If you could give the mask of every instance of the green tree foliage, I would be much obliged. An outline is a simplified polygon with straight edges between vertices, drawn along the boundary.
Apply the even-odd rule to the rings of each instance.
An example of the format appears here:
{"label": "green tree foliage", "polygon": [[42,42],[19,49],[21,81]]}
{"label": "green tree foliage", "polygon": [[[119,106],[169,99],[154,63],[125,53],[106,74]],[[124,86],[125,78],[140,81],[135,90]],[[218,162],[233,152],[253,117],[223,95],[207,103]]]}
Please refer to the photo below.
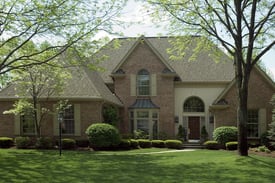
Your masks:
{"label": "green tree foliage", "polygon": [[[148,10],[163,22],[169,22],[171,32],[179,34],[189,34],[207,37],[207,39],[202,38],[200,42],[193,51],[196,55],[202,48],[207,48],[211,50],[213,43],[223,47],[227,54],[233,58],[235,69],[235,73],[238,92],[238,101],[239,105],[238,112],[238,135],[239,154],[243,156],[248,156],[247,135],[247,131],[246,127],[247,119],[247,107],[248,83],[251,71],[257,62],[259,62],[263,55],[267,53],[275,44],[275,31],[271,27],[275,27],[275,2],[272,0],[254,0],[248,1],[244,0],[240,1],[208,0],[150,0],[149,2],[152,6]],[[182,50],[191,43],[184,37],[175,42],[175,47],[174,54],[183,54]],[[218,52],[214,52],[216,56],[219,56]]]}
{"label": "green tree foliage", "polygon": [[[272,145],[275,146],[275,107],[272,112],[272,121],[270,125],[269,124],[270,129],[268,130],[268,134],[267,138],[271,141]],[[275,106],[275,96],[274,94],[271,102],[274,108]]]}
{"label": "green tree foliage", "polygon": [[[4,113],[10,113],[22,115],[27,111],[31,111],[32,115],[34,119],[36,130],[36,134],[39,138],[40,135],[41,127],[43,124],[43,120],[46,114],[50,113],[50,109],[44,106],[39,106],[39,104],[42,104],[42,99],[44,102],[53,96],[58,97],[63,91],[65,86],[66,80],[70,78],[70,72],[66,69],[59,65],[58,61],[52,62],[52,65],[36,65],[28,66],[19,70],[15,70],[12,72],[13,80],[13,85],[15,88],[17,94],[20,99],[14,104],[14,108]],[[40,112],[40,115],[37,114]]]}
{"label": "green tree foliage", "polygon": [[110,106],[104,106],[103,109],[103,114],[104,122],[110,124],[114,126],[117,126],[119,121],[118,108],[117,110],[114,106],[108,105]]}
{"label": "green tree foliage", "polygon": [[[98,48],[98,41],[95,41],[95,37],[99,31],[104,31],[109,33],[113,33],[113,26],[123,25],[117,18],[121,10],[124,6],[125,0],[64,0],[0,0],[0,75],[15,69],[25,68],[27,66],[36,65],[49,62],[65,51],[70,47],[78,56],[88,56]],[[47,45],[42,43],[46,40],[52,43]],[[39,49],[33,48],[34,43]],[[43,54],[43,59],[39,56]]]}

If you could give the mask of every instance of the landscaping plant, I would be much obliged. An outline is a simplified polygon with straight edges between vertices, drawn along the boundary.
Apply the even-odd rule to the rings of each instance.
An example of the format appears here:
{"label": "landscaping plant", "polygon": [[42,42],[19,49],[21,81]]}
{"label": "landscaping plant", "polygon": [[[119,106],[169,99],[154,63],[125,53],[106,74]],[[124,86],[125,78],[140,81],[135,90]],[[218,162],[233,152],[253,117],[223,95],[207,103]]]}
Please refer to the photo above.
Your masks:
{"label": "landscaping plant", "polygon": [[86,133],[91,144],[93,148],[108,148],[112,146],[117,146],[120,142],[120,136],[119,132],[117,128],[109,124],[103,123],[96,123],[91,125],[87,128]]}

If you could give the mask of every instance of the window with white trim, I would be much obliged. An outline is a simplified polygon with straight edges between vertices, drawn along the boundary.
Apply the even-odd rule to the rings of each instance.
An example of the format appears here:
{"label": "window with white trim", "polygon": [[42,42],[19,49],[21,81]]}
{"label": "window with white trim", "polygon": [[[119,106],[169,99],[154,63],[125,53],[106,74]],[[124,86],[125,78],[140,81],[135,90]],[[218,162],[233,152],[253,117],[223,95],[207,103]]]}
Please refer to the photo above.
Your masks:
{"label": "window with white trim", "polygon": [[148,134],[150,139],[157,139],[158,137],[158,119],[159,115],[157,110],[147,109],[135,109],[129,112],[131,113],[129,115],[130,119],[130,128],[131,132],[133,132],[137,130],[140,130]]}
{"label": "window with white trim", "polygon": [[247,137],[259,137],[259,119],[258,110],[248,110],[247,121]]}
{"label": "window with white trim", "polygon": [[184,103],[183,110],[185,112],[204,112],[204,104],[202,100],[200,98],[196,97],[192,97],[188,98]]}
{"label": "window with white trim", "polygon": [[26,110],[23,115],[20,116],[21,133],[21,135],[34,135],[35,133],[35,123],[34,116],[32,110]]}
{"label": "window with white trim", "polygon": [[144,69],[143,69],[139,71],[137,75],[137,95],[140,96],[149,96],[150,94],[150,75],[148,71]]}
{"label": "window with white trim", "polygon": [[75,128],[74,111],[74,107],[73,105],[69,105],[71,106],[66,109],[65,110],[63,116],[63,129],[62,133],[65,134],[71,135],[75,133]]}

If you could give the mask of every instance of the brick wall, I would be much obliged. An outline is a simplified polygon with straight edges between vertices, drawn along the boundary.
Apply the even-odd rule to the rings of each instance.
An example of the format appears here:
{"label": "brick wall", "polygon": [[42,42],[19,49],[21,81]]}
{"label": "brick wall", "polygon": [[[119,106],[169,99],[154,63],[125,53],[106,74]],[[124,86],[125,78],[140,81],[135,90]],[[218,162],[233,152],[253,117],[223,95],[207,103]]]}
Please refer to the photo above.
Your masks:
{"label": "brick wall", "polygon": [[131,85],[130,80],[130,75],[132,74],[136,75],[140,69],[145,69],[151,74],[156,74],[157,82],[157,95],[150,97],[153,103],[160,107],[159,120],[159,131],[167,133],[170,136],[174,136],[174,86],[173,77],[168,77],[162,76],[162,72],[166,67],[146,43],[140,43],[121,66],[120,68],[125,71],[125,77],[116,77],[114,83],[115,91],[116,95],[120,98],[124,105],[124,110],[122,111],[123,121],[121,127],[122,133],[129,133],[128,107],[132,105],[135,101],[137,97],[130,95],[130,89]]}
{"label": "brick wall", "polygon": [[13,102],[7,101],[9,102],[4,102],[0,102],[0,136],[14,137],[14,115],[12,114],[3,114],[3,112],[8,110],[12,108]]}
{"label": "brick wall", "polygon": [[[97,122],[102,122],[102,111],[101,113],[103,101],[75,101],[71,103],[74,104],[80,104],[81,132],[81,136],[73,137],[75,136],[63,136],[66,137],[70,137],[82,139],[87,137],[86,136],[85,132],[89,125],[90,125]],[[6,102],[1,100],[0,105],[0,136],[15,137],[15,118],[13,114],[5,114],[4,116],[3,111],[5,111],[11,109],[13,104],[13,101]],[[53,137],[54,135],[54,115],[52,114],[46,114],[43,118],[42,122],[41,123],[41,135],[44,136]],[[39,106],[44,107],[45,107],[53,111],[54,106],[55,102],[46,102],[48,103],[43,103]]]}
{"label": "brick wall", "polygon": [[[266,110],[266,121],[265,128],[267,128],[272,119],[272,107],[270,103],[271,98],[274,93],[274,89],[263,76],[258,70],[254,69],[251,74],[250,79],[249,86],[248,105],[248,109],[256,109],[265,108]],[[229,106],[230,107],[224,110],[218,110],[214,111],[215,117],[215,127],[232,125],[236,126],[237,124],[237,110],[238,106],[237,97],[237,91],[235,86],[233,86],[227,93],[224,98],[228,101]]]}

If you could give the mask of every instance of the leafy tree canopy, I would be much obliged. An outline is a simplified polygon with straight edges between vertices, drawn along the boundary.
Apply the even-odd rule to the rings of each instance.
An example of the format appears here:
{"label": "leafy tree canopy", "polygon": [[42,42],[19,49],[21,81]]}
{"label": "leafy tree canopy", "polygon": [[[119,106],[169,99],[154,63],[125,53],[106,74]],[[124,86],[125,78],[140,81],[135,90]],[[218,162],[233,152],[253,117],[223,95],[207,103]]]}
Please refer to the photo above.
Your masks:
{"label": "leafy tree canopy", "polygon": [[[112,28],[116,25],[121,25],[117,18],[121,10],[124,6],[126,0],[103,0],[101,1],[93,0],[9,0],[2,0],[0,3],[0,75],[15,69],[19,69],[31,65],[37,65],[48,62],[55,58],[69,48],[73,47],[74,52],[79,56],[90,56],[97,48],[98,41],[95,41],[95,35],[100,31],[105,31],[110,33],[114,33]],[[38,57],[43,53],[43,57]]]}

